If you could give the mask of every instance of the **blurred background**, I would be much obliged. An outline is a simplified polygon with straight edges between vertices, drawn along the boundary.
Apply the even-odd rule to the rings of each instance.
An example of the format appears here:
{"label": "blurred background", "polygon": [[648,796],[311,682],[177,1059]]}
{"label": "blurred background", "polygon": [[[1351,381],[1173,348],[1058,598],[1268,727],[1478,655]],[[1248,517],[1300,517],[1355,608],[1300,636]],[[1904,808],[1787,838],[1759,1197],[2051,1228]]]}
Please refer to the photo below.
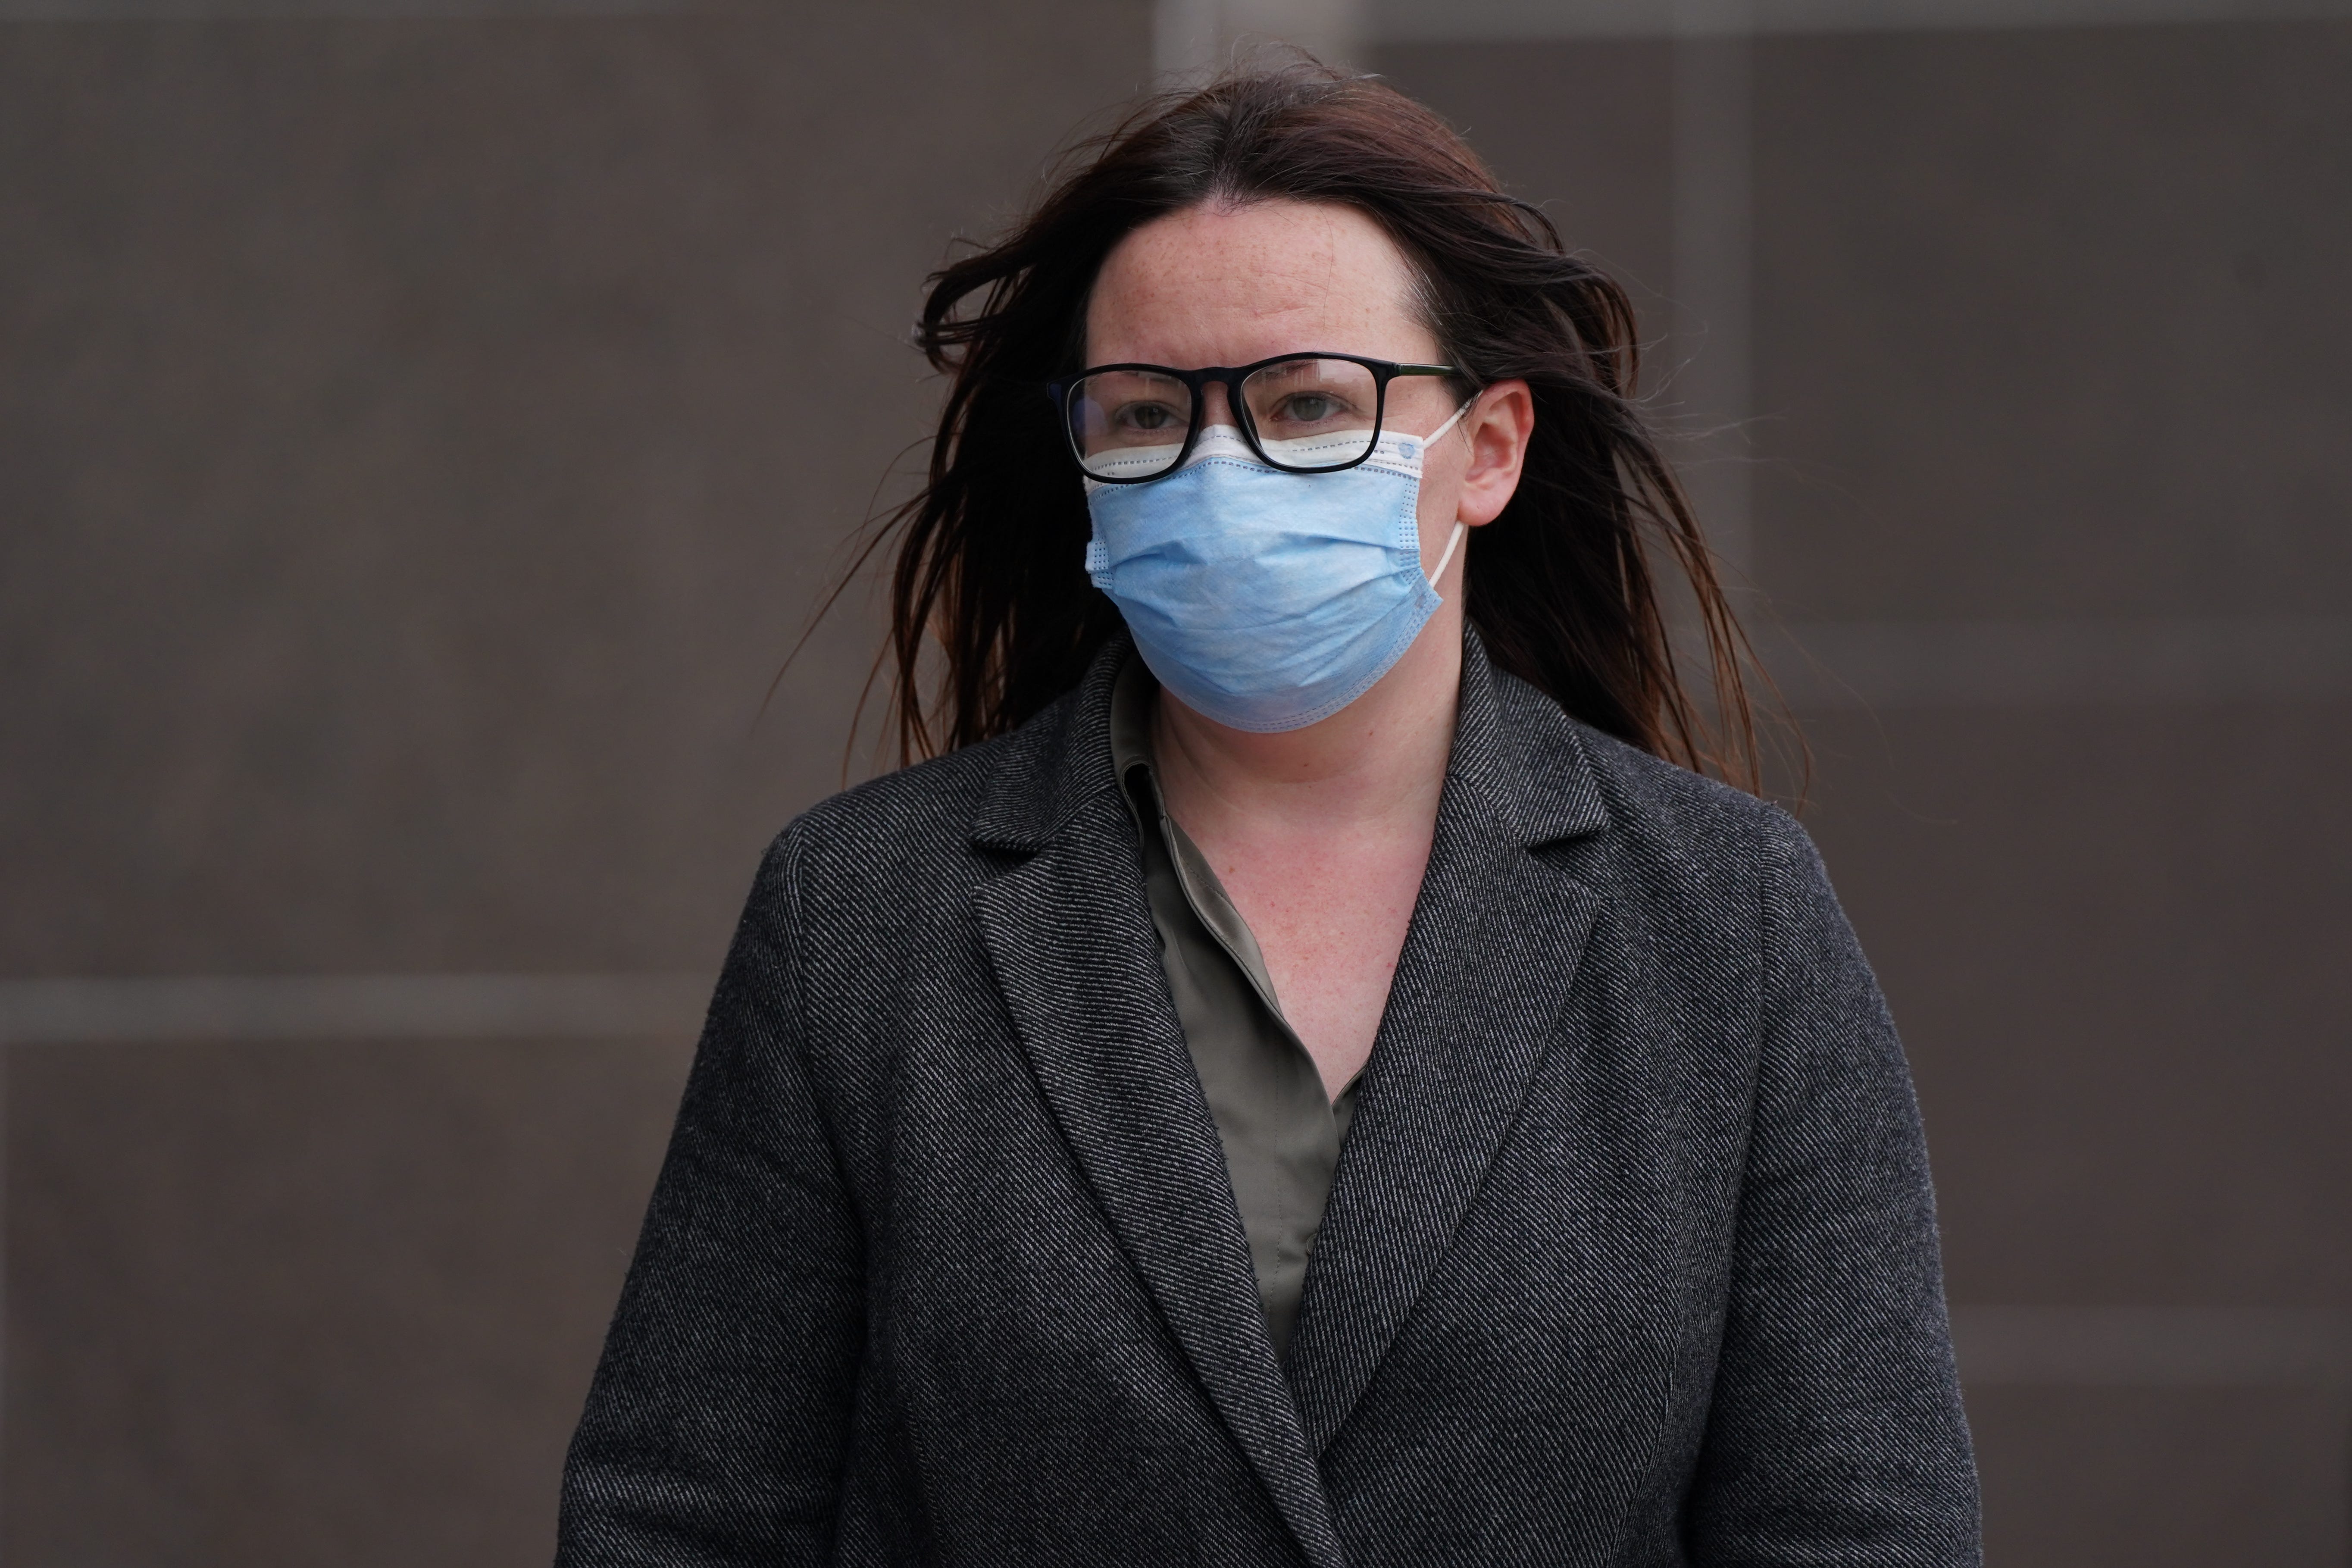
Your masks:
{"label": "blurred background", "polygon": [[0,0],[0,1050],[5,1080],[0,1547],[11,1567],[543,1563],[561,1462],[673,1111],[698,1012],[762,844],[834,787],[879,623],[859,591],[768,694],[856,523],[898,494],[938,390],[904,342],[925,272],[1032,195],[1054,149],[1153,80],[1271,37],[1382,71],[1461,124],[1507,180],[1633,288],[1693,488],[1815,750],[1812,826],[1906,1031],[1927,1116],[1994,1568],[2352,1562],[2352,0],[864,0],[856,6],[548,0]]}

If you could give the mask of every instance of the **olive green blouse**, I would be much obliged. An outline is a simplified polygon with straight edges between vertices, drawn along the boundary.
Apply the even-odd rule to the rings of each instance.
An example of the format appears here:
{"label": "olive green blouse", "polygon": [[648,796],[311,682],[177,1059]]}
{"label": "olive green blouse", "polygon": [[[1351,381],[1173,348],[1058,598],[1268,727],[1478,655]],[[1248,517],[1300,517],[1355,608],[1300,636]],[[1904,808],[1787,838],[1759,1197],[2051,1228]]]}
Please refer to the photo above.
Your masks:
{"label": "olive green blouse", "polygon": [[1267,1327],[1278,1356],[1286,1347],[1298,1308],[1307,1266],[1355,1102],[1354,1080],[1331,1102],[1308,1052],[1285,1020],[1258,944],[1202,854],[1167,812],[1157,781],[1151,745],[1151,716],[1158,685],[1140,658],[1130,655],[1115,686],[1110,719],[1112,759],[1140,833],[1147,891],[1174,1005],[1218,1131],[1248,1243]]}

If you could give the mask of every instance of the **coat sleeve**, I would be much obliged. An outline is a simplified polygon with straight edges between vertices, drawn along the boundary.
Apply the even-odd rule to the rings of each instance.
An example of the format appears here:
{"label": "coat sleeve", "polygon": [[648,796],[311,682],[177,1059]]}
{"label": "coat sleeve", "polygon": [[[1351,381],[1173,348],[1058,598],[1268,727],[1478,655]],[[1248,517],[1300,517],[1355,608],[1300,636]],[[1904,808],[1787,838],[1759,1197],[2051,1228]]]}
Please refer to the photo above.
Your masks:
{"label": "coat sleeve", "polygon": [[861,1239],[808,1068],[802,1028],[794,832],[788,830],[764,861],[718,986],[641,1237],[564,1471],[558,1567],[812,1563],[828,1559],[862,1335]]}
{"label": "coat sleeve", "polygon": [[1708,1426],[1687,1518],[1689,1558],[1699,1565],[1972,1566],[1980,1561],[1976,1478],[1952,1353],[1926,1148],[1907,1067],[1888,1011],[1808,837],[1776,813],[1764,884],[1761,1048],[1723,1337]]}

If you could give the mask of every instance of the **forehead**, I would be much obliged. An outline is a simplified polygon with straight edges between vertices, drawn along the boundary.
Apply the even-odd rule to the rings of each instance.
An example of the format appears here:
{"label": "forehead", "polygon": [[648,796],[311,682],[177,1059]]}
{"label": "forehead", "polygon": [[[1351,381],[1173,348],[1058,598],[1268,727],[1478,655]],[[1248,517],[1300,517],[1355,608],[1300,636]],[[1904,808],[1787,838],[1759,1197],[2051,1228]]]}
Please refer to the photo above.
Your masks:
{"label": "forehead", "polygon": [[1135,361],[1180,366],[1235,365],[1289,353],[1319,350],[1406,361],[1428,360],[1436,348],[1418,310],[1414,276],[1401,249],[1373,220],[1350,206],[1286,201],[1197,206],[1157,219],[1128,235],[1107,257],[1088,301],[1087,358],[1090,364]]}

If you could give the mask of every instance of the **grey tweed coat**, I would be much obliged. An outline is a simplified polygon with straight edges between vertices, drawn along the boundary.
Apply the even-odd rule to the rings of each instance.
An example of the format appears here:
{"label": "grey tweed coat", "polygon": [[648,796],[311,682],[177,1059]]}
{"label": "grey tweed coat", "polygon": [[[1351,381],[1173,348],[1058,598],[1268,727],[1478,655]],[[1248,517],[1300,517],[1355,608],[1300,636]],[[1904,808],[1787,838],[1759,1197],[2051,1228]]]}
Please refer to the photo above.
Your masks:
{"label": "grey tweed coat", "polygon": [[1488,663],[1473,636],[1432,856],[1332,1190],[1286,1363],[1271,1349],[1220,1146],[1162,977],[1132,823],[1112,775],[1106,728],[1117,647],[1074,692],[1012,735],[851,790],[795,820],[766,856],[724,969],[639,1246],[565,1472],[562,1564],[1961,1564],[1978,1562],[1976,1487],[1950,1352],[1927,1169],[1907,1070],[1885,1007],[1803,832],[1783,813],[1608,740]]}

